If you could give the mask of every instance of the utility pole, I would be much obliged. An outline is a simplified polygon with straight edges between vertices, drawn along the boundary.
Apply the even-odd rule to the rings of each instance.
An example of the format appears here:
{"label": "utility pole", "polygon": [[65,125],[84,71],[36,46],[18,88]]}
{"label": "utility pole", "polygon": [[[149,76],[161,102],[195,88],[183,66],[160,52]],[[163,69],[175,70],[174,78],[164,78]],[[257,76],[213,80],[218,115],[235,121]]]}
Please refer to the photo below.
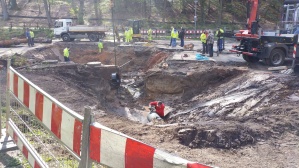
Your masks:
{"label": "utility pole", "polygon": [[194,17],[195,29],[195,37],[196,39],[196,34],[197,24],[196,26],[197,18],[197,6],[198,0],[194,0],[195,6],[195,13]]}
{"label": "utility pole", "polygon": [[117,66],[116,61],[116,51],[115,46],[116,48],[115,41],[115,34],[116,36],[115,32],[114,19],[114,1],[111,1],[112,5],[111,3],[112,20],[113,34],[114,49],[115,66],[116,67]]}

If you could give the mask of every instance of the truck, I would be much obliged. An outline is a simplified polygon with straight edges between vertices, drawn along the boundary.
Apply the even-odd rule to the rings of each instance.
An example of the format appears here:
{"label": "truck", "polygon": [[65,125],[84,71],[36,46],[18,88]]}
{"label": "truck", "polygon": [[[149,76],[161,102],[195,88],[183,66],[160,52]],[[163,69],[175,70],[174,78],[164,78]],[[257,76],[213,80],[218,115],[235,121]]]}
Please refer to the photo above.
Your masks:
{"label": "truck", "polygon": [[253,63],[263,60],[267,65],[272,66],[278,66],[282,65],[285,61],[285,59],[294,59],[299,56],[293,52],[297,50],[297,40],[293,34],[296,27],[297,19],[297,13],[299,10],[299,0],[284,0],[284,11],[282,15],[283,20],[281,20],[282,25],[286,25],[281,27],[289,29],[278,30],[281,32],[273,36],[263,35],[260,30],[259,19],[258,14],[259,0],[248,0],[247,3],[248,8],[247,15],[247,30],[241,30],[233,36],[240,42],[238,46],[234,46],[230,51],[238,54],[243,56],[243,59],[248,62]]}
{"label": "truck", "polygon": [[109,31],[106,28],[97,26],[91,26],[81,25],[73,26],[73,24],[72,19],[57,19],[59,20],[55,20],[54,27],[54,35],[56,38],[60,38],[64,41],[66,42],[73,41],[76,39],[80,39],[87,38],[91,41],[94,42],[99,41],[99,39],[103,39],[105,36],[105,32]]}

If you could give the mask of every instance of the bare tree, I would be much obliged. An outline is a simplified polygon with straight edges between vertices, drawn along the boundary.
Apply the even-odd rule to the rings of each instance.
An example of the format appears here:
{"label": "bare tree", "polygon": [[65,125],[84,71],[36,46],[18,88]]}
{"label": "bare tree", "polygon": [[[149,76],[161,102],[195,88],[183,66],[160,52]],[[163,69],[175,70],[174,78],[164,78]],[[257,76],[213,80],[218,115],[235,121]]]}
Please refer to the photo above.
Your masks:
{"label": "bare tree", "polygon": [[14,10],[18,9],[17,3],[16,0],[10,0],[9,3],[9,9]]}
{"label": "bare tree", "polygon": [[201,13],[200,22],[202,25],[205,25],[205,0],[200,0],[200,9]]}
{"label": "bare tree", "polygon": [[96,20],[97,25],[99,25],[99,17],[98,4],[99,3],[98,0],[94,0],[94,8],[95,12]]}
{"label": "bare tree", "polygon": [[2,12],[3,16],[3,20],[7,21],[9,18],[9,16],[6,3],[5,0],[1,0]]}
{"label": "bare tree", "polygon": [[78,24],[79,24],[83,25],[84,23],[84,18],[83,20],[84,12],[84,0],[79,0],[80,2],[78,16]]}
{"label": "bare tree", "polygon": [[222,22],[222,18],[223,8],[223,0],[219,0],[219,7],[220,9],[218,11],[218,26],[220,26]]}
{"label": "bare tree", "polygon": [[47,0],[43,0],[46,14],[47,15],[48,25],[49,29],[52,25],[52,21],[50,13],[50,10],[48,5],[48,1]]}

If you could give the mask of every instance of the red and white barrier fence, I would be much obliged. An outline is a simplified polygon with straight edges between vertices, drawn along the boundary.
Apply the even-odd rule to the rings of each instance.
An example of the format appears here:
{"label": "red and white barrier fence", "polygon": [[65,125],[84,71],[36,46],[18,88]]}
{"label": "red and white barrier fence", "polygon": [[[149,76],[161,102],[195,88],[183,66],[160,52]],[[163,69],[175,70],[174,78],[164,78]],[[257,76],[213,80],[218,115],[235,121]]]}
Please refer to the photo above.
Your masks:
{"label": "red and white barrier fence", "polygon": [[[157,34],[164,34],[168,32],[165,30],[154,30],[156,29],[152,30],[152,34],[156,34],[157,31]],[[185,30],[185,34],[187,35],[191,34],[195,34],[195,30]],[[147,34],[148,32],[148,30],[141,30],[141,34]],[[203,30],[196,30],[197,35],[198,34],[201,34]]]}
{"label": "red and white barrier fence", "polygon": [[137,168],[168,168],[172,167],[179,168],[212,168],[209,166],[204,165],[197,163],[191,162],[181,158],[174,156],[150,146],[143,143],[139,141],[129,137],[121,133],[110,129],[104,126],[97,123],[90,126],[90,158],[95,161],[102,164],[106,165],[110,167]]}
{"label": "red and white barrier fence", "polygon": [[23,135],[19,133],[17,126],[10,120],[9,120],[7,124],[7,132],[9,136],[11,136],[14,142],[18,147],[24,156],[28,161],[32,168],[48,168],[47,164],[41,159],[41,157],[36,151],[30,144],[27,140]]}
{"label": "red and white barrier fence", "polygon": [[9,76],[9,86],[10,92],[24,104],[29,110],[32,113],[43,123],[45,127],[49,130],[70,149],[79,156],[80,155],[82,128],[83,117],[66,107],[27,79],[10,67]]}

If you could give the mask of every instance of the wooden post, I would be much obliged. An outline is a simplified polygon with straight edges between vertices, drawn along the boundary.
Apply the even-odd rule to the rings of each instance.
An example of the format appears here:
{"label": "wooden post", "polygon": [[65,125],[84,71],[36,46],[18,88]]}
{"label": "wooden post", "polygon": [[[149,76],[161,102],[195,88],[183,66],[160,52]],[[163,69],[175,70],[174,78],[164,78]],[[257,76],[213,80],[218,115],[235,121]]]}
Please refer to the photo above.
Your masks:
{"label": "wooden post", "polygon": [[10,83],[13,81],[9,81],[10,79],[10,75],[9,75],[10,73],[11,59],[8,59],[7,62],[7,79],[6,94],[6,123],[8,123],[10,116],[10,93],[9,89],[10,87]]}

